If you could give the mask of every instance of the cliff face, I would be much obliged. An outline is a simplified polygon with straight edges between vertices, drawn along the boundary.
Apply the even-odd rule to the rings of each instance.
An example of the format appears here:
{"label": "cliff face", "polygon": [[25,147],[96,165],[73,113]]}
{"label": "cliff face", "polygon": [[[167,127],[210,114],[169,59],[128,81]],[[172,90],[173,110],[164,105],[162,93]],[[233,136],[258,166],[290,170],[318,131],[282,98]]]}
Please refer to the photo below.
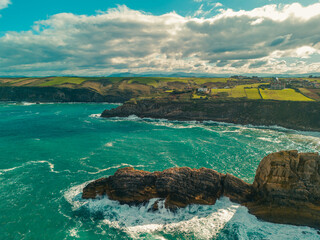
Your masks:
{"label": "cliff face", "polygon": [[136,104],[131,103],[127,103],[115,109],[103,111],[101,117],[126,117],[131,115],[135,115],[139,117],[162,118],[173,120],[192,120],[203,121],[207,120],[218,121],[241,124],[265,125],[267,126],[276,125],[297,130],[316,131],[320,131],[320,103],[316,102],[306,102],[262,101],[236,101],[214,102],[205,101],[185,102],[161,102],[144,100],[140,101]]}
{"label": "cliff face", "polygon": [[[149,172],[127,168],[120,169],[112,176],[91,182],[83,189],[83,199],[94,198],[100,195],[106,195],[113,200],[117,200],[123,204],[139,204],[144,203],[153,198],[160,198],[165,199],[165,207],[173,209],[191,204],[215,204],[216,200],[222,196],[229,197],[233,201],[248,207],[250,212],[260,218],[272,222],[311,226],[320,229],[320,158],[318,153],[299,153],[295,151],[284,151],[268,155],[262,160],[257,170],[255,179],[253,184],[249,184],[229,174],[222,174],[210,169],[203,168],[199,169],[191,169],[186,167],[168,169],[161,172]],[[154,206],[155,211],[158,206]]]}
{"label": "cliff face", "polygon": [[310,226],[320,228],[320,158],[318,153],[302,153],[300,154],[296,151],[289,151],[270,154],[262,160],[257,170],[253,186],[254,192],[254,199],[248,205],[249,211],[258,217],[269,221],[282,223],[284,217],[286,223]]}
{"label": "cliff face", "polygon": [[12,101],[47,102],[112,102],[119,103],[124,102],[130,99],[131,97],[130,95],[126,95],[121,93],[117,94],[108,95],[103,95],[91,89],[87,88],[80,88],[76,89],[70,88],[48,87],[0,87],[0,101]]}

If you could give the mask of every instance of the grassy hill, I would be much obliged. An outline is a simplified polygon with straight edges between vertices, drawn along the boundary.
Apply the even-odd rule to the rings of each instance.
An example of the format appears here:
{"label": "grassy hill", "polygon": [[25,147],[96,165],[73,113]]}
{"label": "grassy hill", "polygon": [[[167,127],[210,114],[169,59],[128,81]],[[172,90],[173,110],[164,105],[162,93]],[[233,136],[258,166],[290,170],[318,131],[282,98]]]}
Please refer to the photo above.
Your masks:
{"label": "grassy hill", "polygon": [[[244,99],[255,100],[301,101],[320,101],[320,79],[316,78],[301,78],[289,79],[283,78],[279,80],[286,83],[286,88],[278,90],[270,89],[270,85],[273,80],[269,78],[246,77],[222,78],[191,78],[169,77],[45,77],[41,78],[0,78],[0,88],[2,88],[2,93],[5,93],[5,89],[11,89],[13,96],[16,88],[33,89],[33,94],[37,95],[49,88],[77,90],[81,89],[96,93],[102,96],[109,96],[125,100],[130,100],[135,101],[143,99],[166,99],[169,101],[196,101],[200,99],[209,101],[228,100],[232,101]],[[10,96],[6,94],[6,98],[0,98],[0,100],[10,100]],[[208,89],[208,92],[202,92],[201,89]]]}

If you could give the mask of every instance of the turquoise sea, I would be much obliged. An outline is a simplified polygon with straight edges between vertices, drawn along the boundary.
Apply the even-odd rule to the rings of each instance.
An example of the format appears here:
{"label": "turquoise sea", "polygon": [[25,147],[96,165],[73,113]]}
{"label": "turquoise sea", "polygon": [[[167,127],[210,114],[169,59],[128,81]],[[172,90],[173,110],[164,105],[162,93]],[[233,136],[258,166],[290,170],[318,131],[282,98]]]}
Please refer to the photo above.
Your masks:
{"label": "turquoise sea", "polygon": [[188,166],[193,168],[208,167],[223,173],[230,173],[252,183],[259,161],[269,153],[281,150],[294,149],[301,151],[320,152],[320,133],[302,132],[275,127],[269,128],[207,122],[206,123],[143,119],[132,116],[127,118],[102,119],[97,116],[105,109],[110,109],[118,106],[114,104],[32,104],[0,103],[0,239],[45,239],[233,239],[320,239],[319,233],[313,228],[274,224],[260,221],[248,213],[246,208],[222,198],[213,206],[204,206],[192,205],[175,213],[169,212],[163,208],[155,213],[148,211],[149,205],[137,207],[129,207],[104,198],[97,200],[84,201],[80,198],[82,189],[88,181],[113,174],[120,167],[132,166],[138,169],[153,171],[179,166]]}

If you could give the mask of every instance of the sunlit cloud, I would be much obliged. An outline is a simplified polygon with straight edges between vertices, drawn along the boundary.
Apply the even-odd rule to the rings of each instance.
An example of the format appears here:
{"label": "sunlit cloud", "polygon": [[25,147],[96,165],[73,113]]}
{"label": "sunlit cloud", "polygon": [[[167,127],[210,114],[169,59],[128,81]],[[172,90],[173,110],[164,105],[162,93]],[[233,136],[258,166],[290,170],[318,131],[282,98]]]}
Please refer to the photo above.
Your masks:
{"label": "sunlit cloud", "polygon": [[[83,75],[104,75],[116,72],[175,72],[179,71],[209,73],[297,73],[320,72],[320,63],[315,59],[319,59],[320,45],[320,3],[304,7],[297,3],[289,5],[270,5],[248,11],[235,11],[231,9],[222,9],[213,17],[195,16],[181,16],[174,12],[158,16],[139,11],[129,9],[124,5],[92,16],[63,13],[52,16],[46,20],[36,22],[31,30],[24,32],[7,32],[0,40],[0,75],[64,75],[68,74]],[[308,59],[308,64],[303,60]]]}
{"label": "sunlit cloud", "polygon": [[0,10],[8,7],[9,4],[11,4],[11,1],[9,0],[0,0]]}

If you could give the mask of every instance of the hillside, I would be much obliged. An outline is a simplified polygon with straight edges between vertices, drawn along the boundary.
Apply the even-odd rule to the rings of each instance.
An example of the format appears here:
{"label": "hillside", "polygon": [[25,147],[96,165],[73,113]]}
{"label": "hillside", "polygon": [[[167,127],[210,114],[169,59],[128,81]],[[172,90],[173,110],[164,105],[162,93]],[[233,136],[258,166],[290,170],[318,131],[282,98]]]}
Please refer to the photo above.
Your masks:
{"label": "hillside", "polygon": [[262,100],[293,101],[320,101],[320,78],[283,78],[279,79],[237,76],[227,78],[203,78],[161,77],[55,77],[33,78],[0,78],[0,100],[5,101],[43,101],[66,102],[71,101],[80,102],[124,102],[130,100],[134,102],[147,99],[158,99],[172,101],[193,101],[202,100],[213,101]]}

